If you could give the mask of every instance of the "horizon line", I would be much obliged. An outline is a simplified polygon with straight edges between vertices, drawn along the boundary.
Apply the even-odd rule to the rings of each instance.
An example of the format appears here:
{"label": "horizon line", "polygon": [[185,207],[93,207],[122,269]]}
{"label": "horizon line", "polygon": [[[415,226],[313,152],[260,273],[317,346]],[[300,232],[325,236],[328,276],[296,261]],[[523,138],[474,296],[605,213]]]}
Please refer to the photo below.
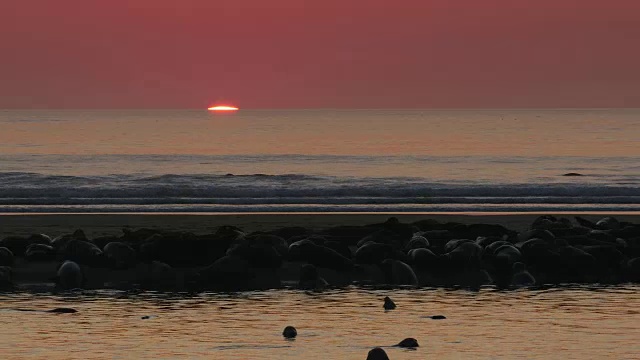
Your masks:
{"label": "horizon line", "polygon": [[[355,108],[335,107],[319,107],[315,108],[311,107],[269,108],[239,108],[239,111],[324,111],[328,110],[335,111],[360,111],[383,110],[410,111],[474,111],[483,110],[487,111],[496,110],[537,110],[541,111],[550,110],[640,110],[640,106],[636,107],[503,107],[478,107],[450,108],[444,107],[440,108],[436,107],[387,107]],[[76,111],[80,110],[85,111],[111,111],[134,110],[171,111],[207,111],[208,107],[198,108],[149,108],[143,107],[137,108],[133,107],[113,108],[101,108],[95,107],[85,108],[81,107],[75,108],[55,108],[0,108],[0,111]]]}

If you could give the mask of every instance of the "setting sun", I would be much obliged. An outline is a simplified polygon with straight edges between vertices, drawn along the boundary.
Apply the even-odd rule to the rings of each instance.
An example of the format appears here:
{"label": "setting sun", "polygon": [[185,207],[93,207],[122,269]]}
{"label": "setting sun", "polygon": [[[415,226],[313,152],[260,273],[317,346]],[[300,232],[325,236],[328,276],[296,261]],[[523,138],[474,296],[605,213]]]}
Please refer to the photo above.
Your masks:
{"label": "setting sun", "polygon": [[222,105],[217,106],[209,107],[208,110],[213,111],[235,111],[239,110],[239,108],[232,106]]}

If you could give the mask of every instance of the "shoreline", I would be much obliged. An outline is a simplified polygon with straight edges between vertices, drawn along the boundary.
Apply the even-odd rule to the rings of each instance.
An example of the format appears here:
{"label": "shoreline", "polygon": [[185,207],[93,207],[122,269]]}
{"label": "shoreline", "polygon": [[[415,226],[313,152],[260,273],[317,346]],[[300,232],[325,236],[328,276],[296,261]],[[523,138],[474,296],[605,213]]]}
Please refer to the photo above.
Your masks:
{"label": "shoreline", "polygon": [[105,213],[43,214],[0,214],[0,237],[12,235],[27,235],[35,233],[44,233],[51,236],[72,232],[81,227],[89,236],[120,235],[123,228],[150,228],[168,230],[181,230],[202,233],[215,231],[219,226],[230,225],[239,227],[246,231],[267,231],[290,226],[300,226],[317,229],[341,225],[363,225],[385,221],[390,217],[396,217],[402,222],[408,223],[426,219],[431,219],[441,222],[459,222],[465,224],[481,223],[498,224],[519,231],[526,231],[534,219],[542,215],[551,215],[565,217],[581,216],[596,221],[602,217],[614,215],[621,221],[640,222],[640,214],[613,214],[605,212],[589,213],[574,212],[568,213],[558,213],[340,213],[218,213],[214,214],[206,213],[187,214],[183,213],[127,213],[109,214]]}

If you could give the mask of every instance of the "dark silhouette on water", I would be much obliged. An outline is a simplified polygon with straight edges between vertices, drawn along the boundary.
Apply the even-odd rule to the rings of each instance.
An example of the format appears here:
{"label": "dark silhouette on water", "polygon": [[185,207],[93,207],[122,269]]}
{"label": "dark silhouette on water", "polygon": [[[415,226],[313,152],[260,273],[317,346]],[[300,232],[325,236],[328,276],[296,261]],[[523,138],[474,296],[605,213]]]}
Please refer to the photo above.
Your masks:
{"label": "dark silhouette on water", "polygon": [[50,310],[47,312],[54,313],[77,313],[77,310],[70,308],[56,308],[51,310]]}
{"label": "dark silhouette on water", "polygon": [[380,347],[376,347],[368,352],[368,354],[366,360],[389,360],[389,358],[385,351],[381,348]]}
{"label": "dark silhouette on water", "polygon": [[418,341],[414,338],[405,338],[405,339],[401,341],[401,342],[394,346],[398,347],[407,348],[415,348],[419,347]]}
{"label": "dark silhouette on water", "polygon": [[291,326],[286,326],[282,333],[283,337],[287,338],[288,339],[292,339],[296,337],[297,335],[297,331],[295,327]]}
{"label": "dark silhouette on water", "polygon": [[383,306],[385,310],[391,310],[396,309],[396,305],[388,296],[384,298],[384,304]]}
{"label": "dark silhouette on water", "polygon": [[68,314],[77,313],[78,311],[72,308],[66,308],[62,307],[60,308],[56,308],[49,310],[26,309],[12,309],[16,311],[29,312],[43,312],[59,314]]}

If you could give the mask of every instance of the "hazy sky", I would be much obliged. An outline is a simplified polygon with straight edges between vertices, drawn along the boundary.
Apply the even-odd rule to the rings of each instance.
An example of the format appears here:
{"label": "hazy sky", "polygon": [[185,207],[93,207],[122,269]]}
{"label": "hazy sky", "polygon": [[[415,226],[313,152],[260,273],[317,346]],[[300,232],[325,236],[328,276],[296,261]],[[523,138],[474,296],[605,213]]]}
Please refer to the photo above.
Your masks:
{"label": "hazy sky", "polygon": [[0,2],[0,108],[201,108],[223,99],[245,108],[407,108],[427,107],[450,108],[499,107],[640,107],[640,0],[363,0],[170,0],[5,0]]}

